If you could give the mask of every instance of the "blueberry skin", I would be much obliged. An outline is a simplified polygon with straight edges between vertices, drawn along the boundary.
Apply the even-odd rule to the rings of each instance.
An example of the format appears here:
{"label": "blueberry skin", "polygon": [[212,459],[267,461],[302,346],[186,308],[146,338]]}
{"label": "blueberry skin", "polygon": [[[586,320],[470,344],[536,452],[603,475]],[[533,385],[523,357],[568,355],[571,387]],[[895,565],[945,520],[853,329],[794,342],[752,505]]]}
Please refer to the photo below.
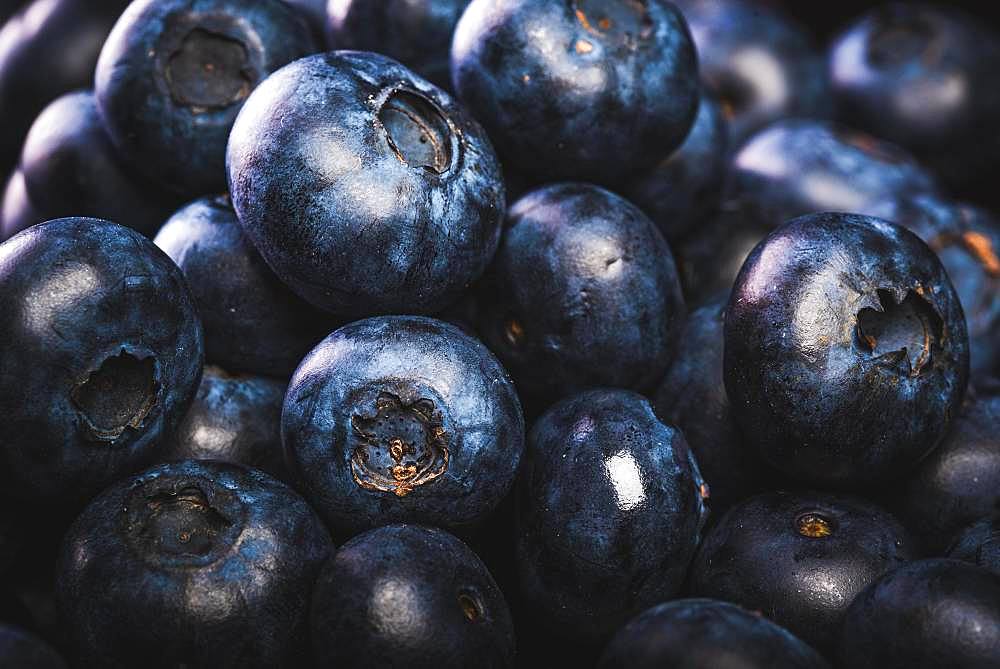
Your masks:
{"label": "blueberry skin", "polygon": [[990,518],[984,518],[972,524],[957,534],[946,555],[950,558],[957,559],[972,563],[1000,575],[1000,515],[995,515]]}
{"label": "blueberry skin", "polygon": [[0,355],[0,441],[6,464],[1,475],[6,495],[38,501],[82,500],[151,459],[164,438],[174,431],[194,397],[203,368],[202,329],[184,279],[177,267],[152,243],[133,230],[99,219],[65,218],[32,227],[0,245],[0,341],[4,342]]}
{"label": "blueberry skin", "polygon": [[964,315],[957,295],[938,258],[919,238],[904,228],[875,218],[836,213],[802,216],[777,229],[754,249],[737,278],[726,312],[724,365],[726,389],[743,433],[765,461],[796,481],[838,488],[858,488],[908,474],[915,464],[938,444],[961,405],[969,374],[969,347]]}
{"label": "blueberry skin", "polygon": [[209,362],[235,371],[288,378],[306,353],[338,325],[331,317],[298,297],[277,278],[245,235],[226,195],[199,199],[181,208],[161,228],[153,241],[180,266],[190,287],[204,326],[206,357]]}
{"label": "blueberry skin", "polygon": [[706,217],[718,206],[723,190],[728,152],[727,123],[716,100],[707,91],[703,91],[694,123],[682,145],[663,159],[650,171],[629,183],[625,189],[625,195],[643,209],[657,225],[666,238],[672,242],[683,237],[697,223]]}
{"label": "blueberry skin", "polygon": [[1000,665],[1000,576],[958,560],[930,559],[910,563],[888,574],[870,586],[854,600],[844,621],[839,644],[841,667],[891,669],[928,669],[942,667],[960,667],[964,669],[986,669]]}
{"label": "blueberry skin", "polygon": [[853,597],[886,572],[917,556],[916,542],[891,514],[860,498],[813,492],[794,493],[776,492],[753,496],[729,510],[705,537],[691,566],[689,588],[692,595],[729,601],[766,616],[823,652],[834,650],[837,630]]}
{"label": "blueberry skin", "polygon": [[117,483],[92,502],[68,531],[61,550],[56,582],[58,603],[81,667],[300,667],[308,654],[308,612],[313,584],[333,546],[320,520],[301,497],[285,485],[257,471],[228,463],[185,461],[158,466]]}
{"label": "blueberry skin", "polygon": [[331,0],[327,7],[327,34],[330,44],[335,48],[378,52],[397,60],[422,77],[445,89],[450,89],[450,48],[455,27],[470,0]]}
{"label": "blueberry skin", "polygon": [[665,667],[680,669],[826,669],[829,665],[817,652],[783,628],[758,615],[729,603],[707,599],[683,599],[656,606],[640,614],[619,631],[604,651],[598,664],[599,669],[629,667],[635,669],[658,669]]}
{"label": "blueberry skin", "polygon": [[286,483],[291,481],[285,465],[280,432],[281,411],[286,387],[285,382],[260,376],[232,374],[221,368],[209,365],[205,369],[196,397],[176,432],[164,445],[157,457],[162,462],[187,459],[225,461],[244,465],[262,471]]}
{"label": "blueberry skin", "polygon": [[4,189],[3,201],[0,210],[0,241],[3,241],[32,226],[45,221],[46,217],[40,213],[28,194],[23,174],[18,168],[10,176]]}
{"label": "blueberry skin", "polygon": [[663,376],[676,349],[686,310],[671,251],[654,225],[638,208],[613,193],[589,184],[566,183],[547,186],[523,197],[511,209],[498,253],[481,289],[479,332],[513,375],[523,399],[530,407],[543,407],[587,387],[612,386],[647,391]]}
{"label": "blueberry skin", "polygon": [[894,497],[901,517],[918,532],[929,550],[940,555],[957,532],[970,523],[1000,508],[1000,394],[981,395],[968,399],[941,445],[923,460]]}
{"label": "blueberry skin", "polygon": [[772,124],[750,138],[732,158],[727,193],[729,199],[741,199],[756,217],[776,227],[797,216],[826,211],[840,211],[866,215],[879,215],[888,201],[935,190],[934,179],[915,160],[899,147],[827,122],[801,119],[790,119]]}
{"label": "blueberry skin", "polygon": [[579,180],[610,184],[624,181],[630,171],[650,167],[681,144],[694,121],[699,99],[697,55],[684,19],[674,5],[664,0],[650,0],[640,3],[601,3],[594,0],[555,2],[548,0],[472,0],[456,27],[451,52],[451,71],[454,88],[484,126],[511,166],[544,181]]}
{"label": "blueberry skin", "polygon": [[581,393],[556,404],[536,422],[530,433],[526,460],[519,477],[517,493],[517,557],[521,595],[538,622],[554,635],[571,639],[574,646],[600,646],[613,632],[641,610],[677,595],[699,540],[706,513],[703,497],[706,493],[696,462],[679,430],[659,422],[646,398],[626,390],[601,389]]}
{"label": "blueberry skin", "polygon": [[84,216],[116,221],[151,237],[170,214],[176,202],[153,185],[137,178],[133,171],[121,162],[105,130],[92,91],[76,91],[57,98],[36,119],[27,136],[21,155],[20,168],[30,200],[43,217],[38,222],[66,216]]}
{"label": "blueberry skin", "polygon": [[752,0],[676,0],[687,21],[698,53],[700,74],[704,84],[718,96],[728,123],[730,146],[735,149],[754,132],[779,119],[791,117],[825,118],[833,114],[833,105],[823,55],[814,43],[810,34],[783,13]]}
{"label": "blueberry skin", "polygon": [[64,669],[68,666],[55,650],[34,635],[13,625],[2,623],[0,627],[0,666],[22,669]]}
{"label": "blueberry skin", "polygon": [[666,423],[681,429],[711,490],[708,505],[714,514],[720,513],[749,495],[759,491],[767,484],[770,477],[751,448],[745,442],[735,418],[726,392],[723,375],[724,316],[727,299],[723,295],[692,312],[680,336],[677,356],[656,392],[653,404],[657,416]]}
{"label": "blueberry skin", "polygon": [[348,541],[325,565],[316,585],[311,617],[311,636],[316,666],[356,667],[387,666],[420,669],[479,667],[497,668],[514,666],[514,630],[506,602],[489,571],[472,550],[455,537],[439,529],[412,525],[396,524],[371,530]]}
{"label": "blueberry skin", "polygon": [[124,160],[142,174],[187,198],[222,191],[226,186],[225,145],[237,114],[254,86],[282,66],[313,51],[312,33],[299,13],[278,0],[134,0],[118,20],[102,50],[95,73],[95,95],[108,133]]}
{"label": "blueberry skin", "polygon": [[852,125],[905,146],[930,165],[947,185],[968,191],[971,183],[988,184],[988,175],[1000,162],[1000,141],[985,130],[1000,113],[1000,93],[995,84],[995,73],[1000,66],[1000,33],[979,18],[966,14],[963,10],[941,4],[896,2],[880,5],[857,18],[836,38],[828,54],[829,77],[840,116]]}
{"label": "blueberry skin", "polygon": [[304,494],[323,516],[333,531],[348,535],[393,522],[418,522],[454,529],[467,528],[484,519],[511,489],[524,447],[524,423],[517,395],[505,371],[486,347],[451,324],[424,317],[376,317],[349,324],[331,334],[305,357],[289,384],[280,423],[286,459]]}
{"label": "blueberry skin", "polygon": [[390,313],[435,313],[457,299],[463,289],[480,276],[495,253],[504,212],[504,188],[499,164],[484,131],[445,93],[391,59],[372,53],[340,51],[306,58],[281,69],[254,92],[238,118],[228,145],[228,169],[233,205],[246,232],[275,273],[297,293],[322,309],[353,318]]}

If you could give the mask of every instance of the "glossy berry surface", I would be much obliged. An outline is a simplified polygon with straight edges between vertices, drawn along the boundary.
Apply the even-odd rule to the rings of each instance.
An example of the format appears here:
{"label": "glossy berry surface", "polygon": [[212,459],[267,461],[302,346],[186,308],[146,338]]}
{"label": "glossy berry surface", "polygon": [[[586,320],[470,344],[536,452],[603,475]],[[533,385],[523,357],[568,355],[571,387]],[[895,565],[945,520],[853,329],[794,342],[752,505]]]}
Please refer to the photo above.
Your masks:
{"label": "glossy berry surface", "polygon": [[696,51],[683,18],[675,6],[664,0],[554,1],[546,0],[472,0],[458,24],[452,46],[452,79],[456,92],[486,128],[507,161],[516,168],[543,180],[579,180],[606,183],[621,182],[630,171],[650,167],[682,143],[694,120],[699,98]]}
{"label": "glossy berry surface", "polygon": [[480,521],[497,506],[512,485],[524,447],[524,424],[519,401],[506,372],[485,346],[454,326],[427,317],[376,317],[350,324],[331,334],[305,357],[288,386],[282,417],[282,436],[287,461],[304,494],[323,516],[334,532],[348,534],[393,522],[417,522],[462,529]]}
{"label": "glossy berry surface", "polygon": [[462,290],[482,274],[497,248],[505,203],[500,167],[486,134],[447,94],[394,61],[378,54],[344,51],[309,57],[283,68],[254,92],[235,124],[228,148],[229,182],[234,208],[250,239],[280,278],[305,299],[332,312],[354,317],[400,312],[429,313],[442,309],[457,299]]}
{"label": "glossy berry surface", "polygon": [[645,397],[624,390],[592,390],[561,401],[537,420],[530,434],[525,464],[519,475],[517,495],[517,558],[520,593],[532,615],[552,636],[570,641],[575,647],[597,647],[632,616],[654,604],[676,596],[696,548],[706,516],[704,498],[709,493],[681,431],[658,421]]}
{"label": "glossy berry surface", "polygon": [[183,196],[194,197],[221,191],[226,183],[224,163],[227,138],[237,114],[254,87],[267,76],[284,65],[313,51],[312,34],[297,12],[278,0],[135,0],[121,16],[104,45],[95,74],[96,99],[110,137],[125,160],[137,170]]}
{"label": "glossy berry surface", "polygon": [[2,206],[0,206],[0,242],[30,227],[46,220],[45,216],[36,208],[28,193],[23,174],[18,168],[10,176],[4,188]]}
{"label": "glossy berry surface", "polygon": [[947,557],[962,560],[971,563],[1000,575],[1000,513],[990,518],[985,518],[972,524],[957,534],[947,553]]}
{"label": "glossy berry surface", "polygon": [[34,500],[84,499],[152,458],[161,441],[175,430],[195,394],[202,371],[203,355],[201,325],[180,271],[159,249],[135,231],[98,219],[67,218],[32,227],[0,245],[0,313],[9,315],[0,324],[0,414],[0,446],[7,464],[2,473],[5,493]]}
{"label": "glossy berry surface", "polygon": [[635,669],[658,669],[664,667],[674,667],[678,669],[823,669],[830,666],[817,652],[783,628],[771,622],[766,618],[729,603],[707,599],[682,599],[652,607],[635,618],[619,631],[605,649],[598,664],[600,669],[627,667]]}
{"label": "glossy berry surface", "polygon": [[972,669],[984,669],[1000,665],[1000,575],[957,560],[933,559],[912,562],[890,573],[872,585],[855,599],[846,616],[840,637],[840,660],[843,667],[891,669],[928,669],[948,666]]}
{"label": "glossy berry surface", "polygon": [[307,657],[308,608],[314,581],[332,546],[320,519],[293,490],[266,475],[236,465],[185,461],[156,467],[112,486],[87,507],[65,537],[56,577],[60,609],[81,667],[177,667],[257,667],[296,666]]}
{"label": "glossy berry surface", "polygon": [[968,379],[969,349],[964,316],[956,293],[939,260],[919,238],[902,227],[878,219],[847,214],[816,214],[795,219],[769,235],[750,255],[739,274],[726,311],[724,367],[727,392],[742,430],[766,462],[797,482],[812,482],[840,488],[857,488],[868,482],[903,477],[938,444],[960,407]]}
{"label": "glossy berry surface", "polygon": [[590,386],[616,386],[645,390],[660,379],[674,354],[684,317],[684,303],[671,251],[654,225],[639,209],[613,193],[588,184],[567,183],[547,186],[528,194],[511,207],[499,251],[481,290],[483,297],[478,327],[488,345],[497,353],[514,377],[521,395],[534,407],[543,406]]}
{"label": "glossy berry surface", "polygon": [[154,239],[154,243],[177,263],[189,284],[204,327],[207,361],[232,370],[287,378],[309,350],[333,330],[336,324],[331,317],[298,297],[277,278],[245,235],[227,197],[219,196],[200,199],[185,206],[168,219]]}
{"label": "glossy berry surface", "polygon": [[689,588],[693,595],[730,601],[762,614],[825,652],[835,648],[837,630],[852,599],[884,573],[918,556],[915,543],[906,530],[889,513],[862,499],[821,493],[775,493],[753,496],[729,510],[706,536],[691,567]]}
{"label": "glossy berry surface", "polygon": [[420,526],[396,524],[373,529],[347,542],[324,567],[316,586],[311,615],[312,645],[317,666],[356,667],[401,666],[424,669],[475,667],[494,668],[514,667],[514,629],[504,597],[484,564],[465,544],[443,530]]}

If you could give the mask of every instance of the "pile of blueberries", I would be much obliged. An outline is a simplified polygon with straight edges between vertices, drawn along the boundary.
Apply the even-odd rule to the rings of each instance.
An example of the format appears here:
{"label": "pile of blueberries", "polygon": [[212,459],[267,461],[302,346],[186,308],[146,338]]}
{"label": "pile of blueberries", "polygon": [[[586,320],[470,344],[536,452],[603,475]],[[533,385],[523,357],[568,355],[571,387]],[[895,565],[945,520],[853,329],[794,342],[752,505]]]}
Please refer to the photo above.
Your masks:
{"label": "pile of blueberries", "polygon": [[0,170],[8,171],[0,221],[0,668],[553,667],[739,669],[1000,667],[1000,215],[1000,30],[954,3],[874,5],[737,0],[19,0],[0,2]]}

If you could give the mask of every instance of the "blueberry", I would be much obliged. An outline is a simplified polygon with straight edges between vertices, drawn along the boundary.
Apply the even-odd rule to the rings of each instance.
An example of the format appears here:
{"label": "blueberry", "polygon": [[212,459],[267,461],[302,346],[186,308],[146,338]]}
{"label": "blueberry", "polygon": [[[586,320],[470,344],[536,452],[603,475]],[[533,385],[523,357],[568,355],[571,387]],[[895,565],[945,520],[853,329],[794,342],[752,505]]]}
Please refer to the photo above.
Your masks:
{"label": "blueberry", "polygon": [[826,117],[832,113],[832,103],[822,55],[807,32],[783,13],[762,3],[751,0],[676,0],[687,21],[697,49],[701,79],[718,97],[728,124],[730,143],[734,149],[754,132],[772,122],[787,117]]}
{"label": "blueberry", "polygon": [[29,196],[23,173],[18,168],[10,176],[4,189],[3,201],[0,210],[0,241],[4,241],[21,231],[46,220],[45,216],[41,214]]}
{"label": "blueberry", "polygon": [[259,376],[229,373],[219,367],[206,366],[197,395],[175,434],[164,445],[158,455],[160,462],[185,459],[219,460],[241,464],[263,471],[280,480],[287,482],[290,478],[285,467],[280,434],[280,420],[286,382]]}
{"label": "blueberry", "polygon": [[880,215],[886,201],[935,190],[933,178],[902,149],[863,134],[823,121],[793,119],[773,124],[751,137],[732,158],[728,198],[741,199],[759,219],[769,221],[774,228],[796,216],[826,211],[840,211],[868,215]]}
{"label": "blueberry", "polygon": [[68,666],[58,653],[43,641],[32,634],[15,626],[0,623],[0,666],[21,669],[64,669]]}
{"label": "blueberry", "polygon": [[476,524],[495,508],[513,484],[524,446],[524,424],[516,392],[503,369],[487,348],[452,325],[424,317],[377,317],[349,324],[330,335],[307,355],[291,380],[284,403],[281,425],[287,460],[303,491],[335,532],[349,535],[390,522],[420,522],[459,530]]}
{"label": "blueberry", "polygon": [[325,32],[327,20],[327,0],[281,0],[294,9],[305,19],[315,36],[315,44],[322,47],[325,43]]}
{"label": "blueberry", "polygon": [[957,534],[947,552],[947,557],[966,561],[1000,574],[1000,514],[996,514],[991,517],[984,518],[970,525]]}
{"label": "blueberry", "polygon": [[708,492],[681,432],[658,421],[647,399],[630,391],[605,389],[585,392],[557,403],[536,422],[530,434],[526,460],[519,477],[517,498],[518,534],[516,545],[521,595],[539,623],[558,637],[568,638],[574,646],[597,647],[632,616],[654,604],[672,598],[679,591],[696,548],[705,518],[704,498]]}
{"label": "blueberry", "polygon": [[845,618],[839,643],[841,666],[862,669],[927,669],[945,667],[976,669],[1000,666],[1000,576],[957,560],[933,559],[912,562],[888,574],[870,586],[854,600]]}
{"label": "blueberry", "polygon": [[728,603],[706,599],[682,599],[653,607],[632,620],[618,632],[604,651],[598,666],[602,669],[632,668],[639,669],[674,667],[689,669],[824,669],[829,666],[818,653],[786,630],[763,617]]}
{"label": "blueberry", "polygon": [[311,631],[316,665],[341,667],[402,666],[414,669],[458,669],[466,667],[514,667],[514,632],[505,599],[484,564],[465,544],[442,530],[411,525],[390,525],[366,532],[346,543],[326,564],[318,580],[312,606]]}
{"label": "blueberry", "polygon": [[118,20],[102,50],[95,74],[95,95],[109,135],[125,160],[135,169],[183,196],[194,197],[223,190],[226,182],[224,164],[226,142],[237,113],[253,88],[271,72],[313,51],[312,35],[299,13],[277,0],[259,0],[249,3],[239,0],[135,0]]}
{"label": "blueberry", "polygon": [[92,91],[80,91],[66,94],[52,102],[35,121],[28,134],[22,151],[20,167],[31,204],[43,216],[34,223],[66,216],[87,216],[116,221],[149,236],[153,235],[176,204],[173,199],[159,192],[156,187],[140,179],[120,161],[103,126]]}
{"label": "blueberry", "polygon": [[1000,163],[1000,140],[985,130],[1000,113],[1000,92],[995,85],[995,74],[1000,65],[1000,34],[977,17],[968,16],[961,9],[940,4],[894,2],[882,5],[857,18],[836,39],[827,58],[833,92],[842,117],[853,125],[907,147],[934,168],[942,180],[955,187],[968,190],[972,182],[988,183],[988,176]]}
{"label": "blueberry", "polygon": [[179,265],[190,286],[204,326],[206,357],[209,362],[237,371],[287,378],[309,350],[336,327],[333,319],[296,296],[276,277],[244,234],[228,198],[223,196],[202,198],[185,206],[166,222],[153,241]]}
{"label": "blueberry", "polygon": [[750,610],[757,610],[820,650],[834,650],[838,628],[854,596],[886,572],[917,556],[914,540],[895,518],[884,510],[860,498],[820,493],[776,493],[753,496],[729,510],[706,536],[690,569],[690,592],[695,595],[731,601]]}
{"label": "blueberry", "polygon": [[482,274],[497,248],[504,211],[504,189],[499,164],[484,132],[448,95],[394,61],[374,53],[334,52],[303,59],[278,71],[253,93],[235,124],[228,148],[228,168],[233,204],[247,234],[276,273],[298,294],[320,307],[350,317],[392,313],[433,313],[455,301],[466,286]]}
{"label": "blueberry", "polygon": [[922,536],[928,549],[938,554],[945,549],[954,535],[965,526],[995,510],[1000,510],[1000,394],[978,396],[967,401],[941,445],[920,463],[913,475],[907,479],[895,497],[901,517]]}
{"label": "blueberry", "polygon": [[671,251],[654,225],[636,206],[601,188],[585,184],[568,183],[548,186],[526,195],[511,208],[498,254],[483,285],[478,326],[486,342],[512,373],[524,400],[534,409],[588,387],[617,386],[646,391],[662,377],[676,349],[684,317],[684,303]]}
{"label": "blueberry", "polygon": [[308,610],[313,584],[332,547],[328,534],[309,506],[293,490],[260,472],[225,463],[185,461],[156,467],[115,484],[91,503],[66,535],[57,572],[58,603],[81,667],[257,667],[300,666],[307,653]]}
{"label": "blueberry", "polygon": [[445,89],[450,88],[450,47],[455,27],[469,0],[333,0],[328,4],[327,21],[327,34],[332,46],[338,49],[376,51],[399,61],[424,78]]}
{"label": "blueberry", "polygon": [[610,183],[623,182],[631,171],[650,167],[681,145],[694,120],[699,98],[696,51],[683,18],[675,6],[664,0],[571,0],[563,3],[546,0],[472,0],[459,22],[452,45],[452,80],[456,91],[486,128],[512,166],[545,181],[568,179]]}
{"label": "blueberry", "polygon": [[750,255],[739,274],[726,311],[724,365],[726,389],[742,431],[766,462],[798,481],[843,488],[859,488],[871,483],[904,476],[939,443],[960,407],[968,380],[969,348],[964,316],[956,293],[937,257],[916,235],[901,227],[875,218],[828,212],[796,218],[769,235]]}
{"label": "blueberry", "polygon": [[722,194],[728,154],[727,123],[723,117],[718,103],[707,91],[703,91],[694,124],[682,145],[664,158],[647,173],[627,185],[625,194],[648,214],[670,241],[678,240],[694,226],[715,210]]}
{"label": "blueberry", "polygon": [[0,327],[0,414],[0,445],[5,463],[1,473],[5,494],[38,502],[83,499],[150,459],[161,441],[177,427],[196,392],[202,370],[203,355],[202,332],[193,303],[180,271],[159,249],[135,231],[98,219],[66,218],[31,227],[0,246]]}

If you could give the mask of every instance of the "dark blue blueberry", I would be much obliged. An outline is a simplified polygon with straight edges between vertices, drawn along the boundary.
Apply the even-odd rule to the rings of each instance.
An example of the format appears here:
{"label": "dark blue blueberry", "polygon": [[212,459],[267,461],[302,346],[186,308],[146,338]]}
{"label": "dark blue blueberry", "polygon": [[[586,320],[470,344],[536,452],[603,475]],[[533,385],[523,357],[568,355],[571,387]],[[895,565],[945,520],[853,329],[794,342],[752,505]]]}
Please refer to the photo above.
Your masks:
{"label": "dark blue blueberry", "polygon": [[939,443],[961,405],[969,374],[968,336],[959,298],[935,254],[913,232],[879,219],[848,214],[827,213],[798,217],[769,235],[750,255],[739,274],[726,311],[724,367],[727,392],[745,437],[755,446],[765,461],[798,482],[814,483],[841,488],[860,488],[873,482],[903,477]]}
{"label": "dark blue blueberry", "polygon": [[497,506],[512,486],[524,446],[524,424],[517,395],[505,371],[485,346],[448,323],[422,317],[375,317],[347,325],[333,333],[308,354],[293,376],[285,398],[281,428],[287,461],[303,492],[336,532],[348,535],[390,522],[417,522],[462,530],[480,521]]}
{"label": "dark blue blueberry", "polygon": [[805,30],[779,11],[754,0],[676,0],[687,21],[697,49],[701,79],[717,96],[728,123],[730,146],[735,148],[754,132],[773,121],[789,117],[827,117],[833,112],[832,103],[822,55]]}
{"label": "dark blue blueberry", "polygon": [[900,148],[863,134],[821,121],[792,119],[773,124],[751,137],[732,159],[728,197],[738,199],[758,218],[776,227],[797,216],[826,211],[838,211],[869,215],[880,215],[887,201],[934,190],[933,178]]}
{"label": "dark blue blueberry", "polygon": [[198,392],[189,410],[176,432],[157,454],[161,462],[186,459],[218,460],[245,465],[267,473],[282,481],[289,482],[281,443],[280,424],[282,405],[286,388],[286,382],[258,376],[231,374],[218,367],[206,366]]}
{"label": "dark blue blueberry", "polygon": [[177,428],[197,390],[203,363],[202,330],[181,271],[156,246],[133,230],[97,219],[66,218],[34,226],[0,245],[0,415],[0,447],[5,464],[0,473],[5,494],[39,501],[82,500],[152,458],[160,442]]}
{"label": "dark blue blueberry", "polygon": [[938,669],[945,667],[968,669],[989,669],[1000,666],[1000,575],[957,560],[932,559],[912,562],[888,574],[857,596],[846,615],[840,636],[839,649],[840,666],[861,669]]}
{"label": "dark blue blueberry", "polygon": [[514,666],[514,631],[505,599],[483,562],[465,544],[442,530],[412,525],[392,525],[371,530],[349,541],[326,564],[318,580],[312,605],[311,628],[314,657],[317,666],[360,669],[377,666],[417,669],[460,669],[471,667],[498,669]]}
{"label": "dark blue blueberry", "polygon": [[706,513],[703,499],[707,492],[693,457],[680,431],[658,421],[647,399],[625,390],[594,390],[573,396],[555,405],[536,422],[530,434],[525,464],[519,477],[517,554],[521,595],[540,626],[575,646],[597,647],[630,618],[653,604],[672,598],[679,591],[696,548]]}
{"label": "dark blue blueberry", "polygon": [[228,199],[224,196],[202,198],[182,208],[164,225],[153,241],[177,263],[188,282],[204,326],[207,361],[231,370],[287,378],[309,350],[334,329],[336,325],[332,318],[299,298],[276,277],[244,234]]}
{"label": "dark blue blueberry", "polygon": [[934,168],[944,182],[967,192],[972,182],[993,183],[989,176],[1000,164],[1000,139],[987,130],[1000,114],[1000,89],[996,85],[996,73],[1000,66],[1000,34],[978,17],[969,16],[961,9],[942,4],[896,2],[878,6],[855,20],[837,38],[830,50],[828,65],[833,92],[841,117],[855,126],[908,148]]}
{"label": "dark blue blueberry", "polygon": [[120,161],[106,133],[91,91],[79,91],[66,94],[52,102],[37,118],[28,134],[22,151],[20,168],[30,202],[41,217],[31,224],[66,216],[85,216],[113,220],[151,237],[176,206],[176,202],[159,191],[156,187],[140,179]]}
{"label": "dark blue blueberry", "polygon": [[900,515],[924,540],[928,549],[940,555],[957,532],[967,525],[1000,509],[1000,394],[973,396],[967,401],[941,445],[922,461],[894,498]]}
{"label": "dark blue blueberry", "polygon": [[27,191],[23,173],[18,169],[12,173],[5,186],[2,205],[0,212],[0,241],[4,241],[21,231],[46,220],[33,203]]}
{"label": "dark blue blueberry", "polygon": [[282,66],[313,51],[312,34],[299,13],[277,0],[135,0],[119,19],[103,47],[95,74],[95,95],[108,132],[123,158],[135,169],[181,195],[194,197],[224,190],[226,180],[224,164],[226,143],[235,117],[257,83]]}
{"label": "dark blue blueberry", "polygon": [[917,556],[914,540],[892,515],[871,503],[858,498],[820,493],[776,493],[753,496],[729,510],[706,536],[691,567],[689,587],[691,594],[733,602],[750,610],[758,611],[820,650],[834,650],[838,628],[853,598],[882,574]]}
{"label": "dark blue blueberry", "polygon": [[676,349],[684,318],[684,303],[671,251],[654,224],[635,206],[602,188],[585,184],[570,183],[548,186],[524,196],[511,209],[497,256],[481,289],[479,329],[488,344],[510,370],[525,401],[535,410],[587,387],[610,386],[647,390],[663,376]]}
{"label": "dark blue blueberry", "polygon": [[632,620],[618,632],[605,650],[598,665],[602,669],[661,669],[665,667],[680,669],[826,669],[829,665],[817,652],[784,629],[757,613],[752,613],[732,604],[708,599],[683,599],[653,607]]}
{"label": "dark blue blueberry", "polygon": [[697,223],[714,211],[722,194],[727,163],[728,140],[726,122],[715,99],[703,90],[695,122],[684,143],[643,176],[630,182],[624,193],[647,213],[671,242],[681,238]]}
{"label": "dark blue blueberry", "polygon": [[391,313],[431,313],[446,307],[485,270],[497,247],[505,203],[500,166],[485,133],[447,94],[389,58],[364,52],[334,52],[303,59],[280,70],[254,92],[234,126],[228,149],[228,168],[233,205],[248,235],[275,273],[303,298],[330,311],[352,317]]}
{"label": "dark blue blueberry", "polygon": [[1000,513],[995,512],[992,517],[984,518],[972,524],[957,534],[947,552],[947,557],[966,561],[1000,574]]}
{"label": "dark blue blueberry", "polygon": [[722,512],[735,503],[767,485],[768,477],[757,457],[742,437],[726,392],[723,375],[724,314],[727,298],[719,297],[691,313],[680,336],[677,356],[655,395],[654,407],[657,415],[666,423],[682,430],[712,493],[708,502],[713,514]]}
{"label": "dark blue blueberry", "polygon": [[81,667],[180,667],[205,668],[302,666],[308,654],[308,613],[313,584],[332,549],[330,538],[318,517],[293,490],[260,472],[228,463],[185,461],[155,467],[111,487],[89,505],[65,537],[57,573],[59,609],[71,636],[71,644]]}
{"label": "dark blue blueberry", "polygon": [[0,623],[0,666],[15,669],[64,669],[68,666],[58,653],[42,640],[24,630],[12,625]]}
{"label": "dark blue blueberry", "polygon": [[569,179],[611,183],[623,182],[630,172],[650,167],[681,145],[694,120],[699,98],[697,56],[684,19],[674,5],[664,0],[571,0],[559,3],[549,0],[473,0],[458,23],[452,46],[452,80],[457,93],[485,127],[510,166],[547,181]]}
{"label": "dark blue blueberry", "polygon": [[281,0],[286,4],[292,7],[305,19],[315,36],[315,45],[322,47],[325,43],[325,33],[327,21],[327,0]]}
{"label": "dark blue blueberry", "polygon": [[445,89],[450,89],[450,50],[454,29],[469,0],[332,0],[327,6],[327,32],[330,43],[334,48],[379,52],[399,61],[424,78]]}

